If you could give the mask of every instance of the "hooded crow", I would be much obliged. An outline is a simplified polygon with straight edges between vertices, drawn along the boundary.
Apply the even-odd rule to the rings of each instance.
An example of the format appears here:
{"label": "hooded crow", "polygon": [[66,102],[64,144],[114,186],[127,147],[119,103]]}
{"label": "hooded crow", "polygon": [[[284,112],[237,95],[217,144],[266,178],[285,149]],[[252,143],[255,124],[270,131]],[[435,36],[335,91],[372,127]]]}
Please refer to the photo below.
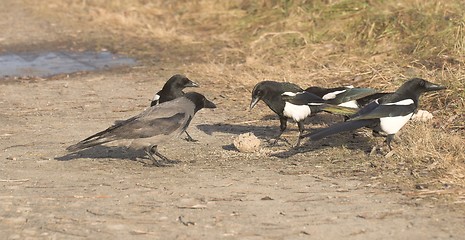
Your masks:
{"label": "hooded crow", "polygon": [[437,85],[420,78],[414,78],[405,82],[396,92],[382,96],[382,97],[373,101],[361,109],[346,122],[339,123],[303,136],[301,137],[310,137],[311,140],[318,140],[336,133],[353,130],[363,127],[368,127],[374,130],[374,132],[383,132],[387,134],[386,141],[390,150],[392,150],[391,143],[394,136],[407,122],[411,118],[418,106],[420,95],[425,92],[434,91],[445,89],[445,87]]}
{"label": "hooded crow", "polygon": [[[170,101],[153,106],[148,108],[139,114],[126,120],[116,122],[114,125],[83,140],[78,143],[67,148],[68,151],[75,151],[118,140],[133,140],[133,143],[144,146],[144,150],[155,166],[163,166],[175,162],[160,154],[157,150],[157,146],[165,142],[173,137],[178,136],[187,128],[196,112],[204,108],[216,108],[215,104],[207,99],[201,94],[194,92],[189,92],[183,96]],[[155,159],[154,154],[161,159],[160,161]]]}
{"label": "hooded crow", "polygon": [[[275,143],[279,140],[282,134],[287,127],[287,121],[289,117],[296,121],[299,129],[299,137],[295,145],[296,146],[300,146],[300,137],[303,133],[304,129],[304,125],[303,120],[311,115],[321,111],[325,111],[337,113],[341,113],[342,107],[336,108],[337,107],[325,103],[325,100],[313,94],[304,92],[302,88],[294,84],[285,82],[263,81],[256,84],[252,92],[252,98],[250,108],[251,110],[262,99],[270,109],[278,115],[280,122],[280,132],[276,138]],[[353,115],[356,112],[350,109],[350,110],[347,114]]]}
{"label": "hooded crow", "polygon": [[[175,99],[184,95],[183,89],[187,87],[198,87],[199,85],[189,79],[185,76],[180,74],[176,74],[171,77],[164,85],[162,89],[155,94],[151,102],[150,106],[152,106]],[[195,142],[195,140],[189,135],[187,131],[185,132],[187,136],[187,141]]]}
{"label": "hooded crow", "polygon": [[369,88],[355,88],[352,86],[348,86],[332,88],[325,88],[313,86],[304,90],[307,92],[312,93],[324,99],[327,103],[335,105],[353,108],[360,108],[367,104],[370,99],[373,100],[379,98],[384,94],[379,94],[377,90]]}

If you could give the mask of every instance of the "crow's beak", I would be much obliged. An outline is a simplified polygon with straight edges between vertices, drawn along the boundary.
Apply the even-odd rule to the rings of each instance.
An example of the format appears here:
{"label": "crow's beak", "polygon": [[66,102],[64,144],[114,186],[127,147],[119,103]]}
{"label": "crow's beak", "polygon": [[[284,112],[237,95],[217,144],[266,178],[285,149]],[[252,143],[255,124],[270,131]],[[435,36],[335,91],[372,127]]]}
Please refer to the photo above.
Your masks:
{"label": "crow's beak", "polygon": [[185,83],[185,87],[198,87],[200,86],[196,83],[192,81],[189,81],[186,85]]}
{"label": "crow's beak", "polygon": [[259,101],[261,100],[261,97],[257,96],[258,97],[254,97],[251,101],[250,105],[250,109],[248,110],[252,110],[253,108],[258,102]]}
{"label": "crow's beak", "polygon": [[212,102],[206,99],[205,100],[204,108],[216,108],[216,105]]}
{"label": "crow's beak", "polygon": [[426,91],[436,91],[446,89],[446,87],[445,86],[441,86],[436,84],[434,84],[430,82],[426,82],[425,87]]}

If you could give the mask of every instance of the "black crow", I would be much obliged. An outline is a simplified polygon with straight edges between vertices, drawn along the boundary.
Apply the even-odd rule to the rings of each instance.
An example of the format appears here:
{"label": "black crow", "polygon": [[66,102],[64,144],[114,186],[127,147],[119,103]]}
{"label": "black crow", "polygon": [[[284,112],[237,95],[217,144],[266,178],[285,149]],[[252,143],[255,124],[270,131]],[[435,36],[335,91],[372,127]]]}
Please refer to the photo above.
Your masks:
{"label": "black crow", "polygon": [[[68,151],[75,151],[110,142],[117,140],[125,140],[123,139],[133,140],[138,145],[143,145],[146,153],[155,166],[164,166],[168,164],[177,162],[168,159],[157,151],[157,146],[168,140],[181,134],[189,125],[196,112],[204,108],[216,108],[215,104],[208,100],[201,94],[194,92],[189,92],[180,97],[173,100],[150,107],[139,114],[126,120],[116,122],[115,124],[103,131],[97,133],[83,140],[78,143],[67,148]],[[160,161],[155,159],[154,154],[161,159]]]}
{"label": "black crow", "polygon": [[[156,93],[153,98],[151,102],[150,106],[152,106],[175,99],[184,95],[183,89],[187,87],[198,87],[199,85],[189,79],[185,76],[180,74],[176,74],[171,77],[164,85],[161,90]],[[195,142],[195,140],[189,135],[187,131],[184,132],[187,136],[186,140],[188,141]]]}
{"label": "black crow", "polygon": [[363,127],[368,127],[374,130],[374,132],[383,132],[387,134],[386,141],[390,150],[392,150],[391,143],[394,136],[407,122],[411,118],[418,106],[420,95],[425,92],[434,91],[445,89],[445,87],[437,85],[420,78],[414,78],[405,82],[396,92],[382,96],[382,97],[373,101],[361,109],[347,121],[333,125],[327,128],[321,129],[301,137],[310,137],[311,140],[318,140],[336,133],[353,130]]}
{"label": "black crow", "polygon": [[150,105],[151,106],[157,105],[157,104],[173,100],[174,99],[180,97],[184,95],[183,89],[187,87],[196,87],[200,86],[196,83],[192,81],[185,76],[180,74],[176,74],[171,77],[164,85],[161,90],[156,93],[153,98]]}

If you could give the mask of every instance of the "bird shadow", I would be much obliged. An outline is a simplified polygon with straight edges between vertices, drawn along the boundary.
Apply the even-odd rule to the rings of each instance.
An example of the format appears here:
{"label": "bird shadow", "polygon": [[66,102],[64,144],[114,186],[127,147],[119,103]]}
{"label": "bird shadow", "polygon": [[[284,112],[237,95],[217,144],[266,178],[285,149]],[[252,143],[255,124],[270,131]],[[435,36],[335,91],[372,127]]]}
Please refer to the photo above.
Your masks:
{"label": "bird shadow", "polygon": [[142,150],[138,150],[126,147],[120,146],[106,146],[98,145],[100,146],[95,146],[91,148],[85,149],[75,152],[69,153],[60,157],[55,158],[56,160],[61,161],[68,161],[81,158],[111,158],[125,160],[129,159],[134,161],[141,157],[145,156],[145,152]]}
{"label": "bird shadow", "polygon": [[327,137],[323,139],[317,141],[307,140],[306,138],[302,139],[302,144],[298,147],[290,148],[286,151],[280,152],[271,155],[278,158],[288,158],[293,156],[299,154],[330,148],[336,148],[344,146],[344,148],[351,150],[361,150],[368,154],[371,152],[373,146],[370,140],[372,139],[365,134],[357,132],[345,132],[339,134]]}
{"label": "bird shadow", "polygon": [[218,123],[213,124],[203,124],[197,125],[197,128],[203,132],[209,135],[216,133],[224,133],[237,135],[245,133],[252,132],[256,136],[262,138],[269,138],[278,134],[279,130],[278,128],[271,126],[257,126],[240,124]]}
{"label": "bird shadow", "polygon": [[[307,138],[302,139],[302,145],[299,147],[291,147],[291,143],[297,140],[297,133],[294,139],[283,139],[290,148],[286,151],[271,155],[280,158],[288,158],[297,154],[309,152],[327,148],[339,147],[343,146],[348,149],[355,150],[362,150],[369,153],[372,147],[370,139],[366,134],[355,132],[344,132],[318,141],[307,140]],[[251,132],[260,139],[264,139],[267,141],[276,137],[279,132],[279,123],[277,115],[266,115],[259,120],[267,121],[270,120],[276,120],[276,126],[259,126],[253,125],[224,123],[206,124],[197,125],[198,129],[209,135],[211,135],[218,132],[236,135]],[[322,128],[312,126],[331,125],[334,123],[343,121],[343,117],[335,115],[322,113],[311,117],[305,120],[305,134]],[[232,144],[222,146],[223,150],[236,151],[236,147]],[[290,131],[297,132],[297,128],[295,126],[287,129],[286,132]],[[269,147],[277,146],[282,147],[282,145],[276,145],[270,144]],[[288,125],[296,124],[291,121],[288,121]],[[284,142],[281,140],[277,142]]]}

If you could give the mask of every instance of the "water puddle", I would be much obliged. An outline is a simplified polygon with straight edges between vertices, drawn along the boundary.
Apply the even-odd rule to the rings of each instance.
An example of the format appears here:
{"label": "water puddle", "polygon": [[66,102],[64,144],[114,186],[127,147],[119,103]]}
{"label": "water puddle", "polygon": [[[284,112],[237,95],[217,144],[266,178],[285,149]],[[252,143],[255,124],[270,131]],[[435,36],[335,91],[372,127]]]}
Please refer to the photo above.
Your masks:
{"label": "water puddle", "polygon": [[100,52],[55,52],[33,53],[16,53],[0,55],[0,78],[11,77],[50,77],[59,74],[68,74],[76,72],[100,70],[126,66],[132,66],[137,63],[134,59],[119,55],[106,51]]}

